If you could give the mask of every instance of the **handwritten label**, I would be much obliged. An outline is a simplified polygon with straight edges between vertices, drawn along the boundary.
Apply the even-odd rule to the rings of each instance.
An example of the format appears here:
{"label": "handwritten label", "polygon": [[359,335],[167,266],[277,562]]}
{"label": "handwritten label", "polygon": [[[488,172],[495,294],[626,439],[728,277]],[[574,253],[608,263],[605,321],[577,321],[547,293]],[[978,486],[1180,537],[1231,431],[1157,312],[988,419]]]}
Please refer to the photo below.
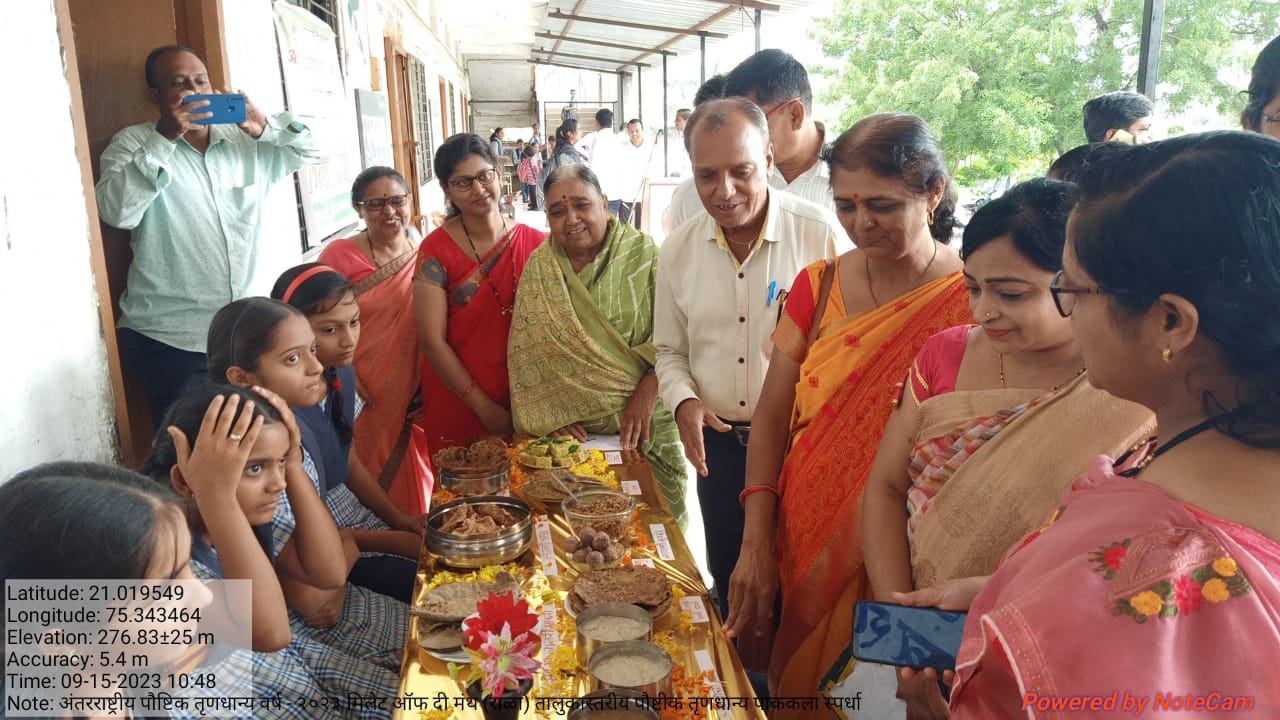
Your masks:
{"label": "handwritten label", "polygon": [[674,560],[675,556],[664,524],[658,523],[650,524],[651,535],[654,543],[657,548],[659,557],[664,560],[669,561]]}
{"label": "handwritten label", "polygon": [[642,490],[638,481],[628,480],[621,481],[621,485],[623,492],[629,495],[639,496],[642,495]]}
{"label": "handwritten label", "polygon": [[[713,659],[709,651],[704,649],[694,651],[695,660],[700,672],[707,672],[711,673],[711,678],[706,681],[711,697],[725,699],[727,696]],[[721,717],[715,708],[711,708],[717,718]]]}
{"label": "handwritten label", "polygon": [[555,555],[554,542],[552,538],[549,521],[547,515],[536,515],[535,520],[535,532],[537,539],[539,561],[544,574],[550,576],[559,574]]}
{"label": "handwritten label", "polygon": [[633,558],[631,564],[634,566],[642,566],[650,568],[654,568],[656,563],[650,558]]}
{"label": "handwritten label", "polygon": [[681,609],[690,613],[692,622],[697,623],[708,623],[710,619],[704,604],[702,598],[697,596],[687,596],[680,599],[680,603]]}
{"label": "handwritten label", "polygon": [[554,602],[545,602],[542,609],[542,625],[541,629],[543,672],[545,681],[549,683],[554,682],[550,660],[559,643],[559,635],[557,629],[557,610]]}
{"label": "handwritten label", "polygon": [[620,451],[604,451],[603,453],[605,461],[610,465],[622,465],[622,456]]}

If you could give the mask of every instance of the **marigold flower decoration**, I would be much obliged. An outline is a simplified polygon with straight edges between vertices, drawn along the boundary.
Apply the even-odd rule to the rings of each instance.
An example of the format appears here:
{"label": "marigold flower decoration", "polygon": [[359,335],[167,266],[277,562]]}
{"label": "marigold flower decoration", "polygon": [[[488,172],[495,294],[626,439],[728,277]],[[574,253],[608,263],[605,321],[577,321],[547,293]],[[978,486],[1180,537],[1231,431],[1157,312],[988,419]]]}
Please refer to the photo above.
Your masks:
{"label": "marigold flower decoration", "polygon": [[[510,592],[499,595],[491,593],[477,604],[477,612],[463,620],[464,647],[472,660],[468,682],[480,681],[484,695],[500,698],[508,691],[517,689],[522,681],[531,679],[542,664],[535,657],[539,653],[541,640],[535,629],[540,617],[531,610],[526,600]],[[457,669],[451,664],[451,672]]]}

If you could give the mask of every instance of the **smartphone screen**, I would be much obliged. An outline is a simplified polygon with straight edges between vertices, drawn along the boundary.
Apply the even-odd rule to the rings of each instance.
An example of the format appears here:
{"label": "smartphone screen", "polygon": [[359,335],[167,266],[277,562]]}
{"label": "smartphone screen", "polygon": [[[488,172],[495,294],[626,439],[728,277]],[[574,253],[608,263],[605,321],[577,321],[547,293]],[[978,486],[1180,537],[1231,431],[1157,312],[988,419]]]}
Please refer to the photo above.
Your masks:
{"label": "smartphone screen", "polygon": [[201,111],[214,113],[211,117],[195,120],[196,124],[232,124],[244,122],[246,118],[246,107],[244,94],[229,93],[227,94],[198,94],[185,97],[182,102],[185,104],[204,100],[208,100],[209,104],[202,108]]}
{"label": "smartphone screen", "polygon": [[857,660],[917,668],[933,667],[939,670],[954,669],[967,613],[941,610],[937,608],[913,607],[868,601],[858,601],[854,607],[853,655]]}

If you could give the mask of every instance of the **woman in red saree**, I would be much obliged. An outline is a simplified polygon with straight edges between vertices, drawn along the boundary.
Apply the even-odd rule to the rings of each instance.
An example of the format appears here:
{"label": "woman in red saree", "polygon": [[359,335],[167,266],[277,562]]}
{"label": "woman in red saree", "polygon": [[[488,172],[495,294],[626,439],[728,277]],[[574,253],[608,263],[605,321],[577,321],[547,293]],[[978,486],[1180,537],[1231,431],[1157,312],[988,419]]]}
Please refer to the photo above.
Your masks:
{"label": "woman in red saree", "polygon": [[360,311],[362,334],[354,358],[358,392],[365,405],[356,419],[353,450],[398,507],[413,516],[428,511],[433,483],[425,436],[413,422],[420,405],[420,352],[418,346],[412,302],[412,284],[417,246],[410,229],[411,199],[405,178],[392,168],[375,165],[361,173],[352,184],[352,203],[367,227],[351,237],[328,242],[318,260],[342,273],[351,281]]}
{"label": "woman in red saree", "polygon": [[478,435],[512,433],[507,362],[507,346],[517,284],[530,252],[542,242],[544,235],[533,228],[508,221],[499,213],[501,163],[481,137],[471,134],[458,134],[447,139],[436,152],[434,168],[450,206],[447,221],[424,239],[417,257],[413,293],[418,339],[426,358],[422,365],[423,411],[420,423],[432,454],[443,447],[469,443]]}
{"label": "woman in red saree", "polygon": [[[825,283],[826,261],[809,266],[795,281],[774,337],[775,349],[753,422],[747,462],[746,521],[742,552],[731,579],[726,633],[737,637],[744,661],[758,666],[768,647],[776,588],[781,588],[781,610],[768,662],[770,686],[781,697],[816,697],[820,680],[849,642],[853,600],[866,596],[859,528],[861,498],[875,450],[908,365],[929,335],[967,320],[969,312],[959,256],[946,245],[952,231],[954,204],[942,154],[928,126],[914,115],[880,114],[864,118],[837,139],[829,161],[838,218],[858,248],[836,259]],[[833,717],[822,702],[800,714],[779,710],[770,717]]]}

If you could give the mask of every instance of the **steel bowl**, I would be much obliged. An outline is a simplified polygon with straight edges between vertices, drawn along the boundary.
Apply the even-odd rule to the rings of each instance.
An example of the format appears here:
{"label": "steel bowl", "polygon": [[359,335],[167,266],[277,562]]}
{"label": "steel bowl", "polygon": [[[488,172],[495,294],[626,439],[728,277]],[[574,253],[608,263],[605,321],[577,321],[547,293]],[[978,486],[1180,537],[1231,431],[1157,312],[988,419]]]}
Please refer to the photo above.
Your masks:
{"label": "steel bowl", "polygon": [[[653,617],[645,609],[632,604],[616,602],[608,602],[595,604],[580,611],[575,619],[576,629],[576,643],[579,662],[585,665],[595,651],[611,643],[635,640],[649,641],[652,636]],[[590,625],[591,621],[602,617],[622,617],[636,621],[640,629],[631,636],[612,640],[593,637],[583,627]]]}
{"label": "steel bowl", "polygon": [[472,496],[506,495],[510,484],[510,465],[506,464],[493,471],[482,473],[461,473],[441,470],[439,474],[443,487],[454,494],[465,497]]}
{"label": "steel bowl", "polygon": [[[653,643],[640,640],[635,640],[608,644],[593,652],[586,667],[595,681],[596,689],[615,688],[625,688],[654,696],[660,693],[671,694],[671,675],[673,661],[668,651]],[[640,682],[627,682],[613,676],[607,672],[605,678],[600,675],[601,667],[616,659],[633,660],[649,660],[665,669],[660,676],[655,675]]]}
{"label": "steel bowl", "polygon": [[[426,548],[445,564],[462,568],[477,568],[511,561],[523,554],[530,546],[532,539],[532,510],[528,504],[518,498],[491,495],[459,498],[434,508],[427,517],[425,532]],[[482,504],[497,504],[517,518],[516,522],[496,533],[472,536],[464,536],[445,532],[439,529],[444,515],[452,509],[465,505],[477,505]]]}
{"label": "steel bowl", "polygon": [[640,692],[624,688],[605,688],[585,694],[571,703],[571,709],[568,716],[569,720],[660,720],[660,715],[651,697]]}
{"label": "steel bowl", "polygon": [[[599,532],[605,532],[615,542],[629,542],[630,524],[633,512],[637,505],[636,497],[608,488],[593,488],[578,491],[563,500],[561,506],[567,521],[575,535],[581,536],[582,528],[588,526]],[[594,502],[605,499],[614,499],[625,507],[617,511],[604,514],[595,514],[589,513],[584,509]]]}

